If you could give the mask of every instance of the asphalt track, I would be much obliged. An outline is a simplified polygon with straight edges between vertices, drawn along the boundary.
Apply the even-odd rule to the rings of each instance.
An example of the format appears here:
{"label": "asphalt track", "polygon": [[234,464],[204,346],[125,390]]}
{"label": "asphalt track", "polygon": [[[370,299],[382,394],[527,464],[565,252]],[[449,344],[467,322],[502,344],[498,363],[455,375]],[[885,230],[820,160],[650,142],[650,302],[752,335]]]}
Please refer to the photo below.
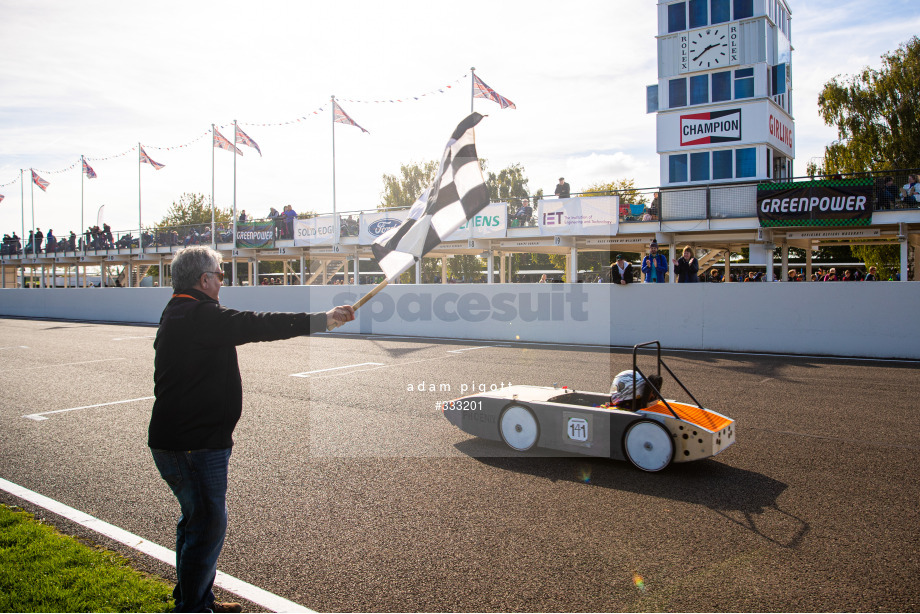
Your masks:
{"label": "asphalt track", "polygon": [[[341,335],[324,335],[239,348],[245,400],[231,463],[230,528],[219,566],[223,572],[319,611],[920,611],[920,488],[917,477],[920,443],[917,404],[920,393],[919,363],[705,353],[665,352],[668,363],[704,404],[737,419],[737,444],[714,459],[673,466],[661,474],[644,474],[621,462],[555,456],[549,453],[513,454],[498,444],[471,438],[447,423],[435,403],[459,396],[463,385],[558,384],[587,390],[606,391],[614,374],[631,364],[628,350]],[[0,318],[0,476],[164,546],[173,547],[177,505],[156,472],[145,444],[150,407],[152,391],[153,327]],[[174,579],[172,569],[4,494],[0,500],[34,511],[72,533],[111,546],[131,556],[140,568]],[[681,399],[676,386],[666,382],[665,396]],[[420,383],[449,391],[416,391]]]}

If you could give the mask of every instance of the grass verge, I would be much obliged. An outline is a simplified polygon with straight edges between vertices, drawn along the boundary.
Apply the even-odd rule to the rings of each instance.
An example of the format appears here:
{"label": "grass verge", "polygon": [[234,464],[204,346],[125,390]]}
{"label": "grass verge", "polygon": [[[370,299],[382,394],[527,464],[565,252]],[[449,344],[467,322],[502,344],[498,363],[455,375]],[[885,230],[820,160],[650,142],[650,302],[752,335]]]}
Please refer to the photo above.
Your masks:
{"label": "grass verge", "polygon": [[85,545],[34,519],[32,515],[0,504],[0,612],[165,612],[172,607],[172,586],[132,569],[125,558],[113,552]]}

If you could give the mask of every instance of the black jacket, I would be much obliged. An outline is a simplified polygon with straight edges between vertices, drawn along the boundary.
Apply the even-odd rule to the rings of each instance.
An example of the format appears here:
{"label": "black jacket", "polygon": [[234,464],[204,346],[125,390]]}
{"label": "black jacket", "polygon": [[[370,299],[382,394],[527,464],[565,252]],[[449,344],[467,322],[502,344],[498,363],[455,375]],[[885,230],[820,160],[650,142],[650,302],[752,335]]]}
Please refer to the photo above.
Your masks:
{"label": "black jacket", "polygon": [[624,274],[621,278],[619,268],[615,262],[611,267],[608,276],[608,282],[615,284],[619,284],[621,280],[629,284],[633,282],[633,272],[632,265],[628,262]]}
{"label": "black jacket", "polygon": [[326,330],[326,313],[260,313],[228,309],[198,290],[187,290],[173,295],[163,312],[155,340],[154,401],[148,436],[148,444],[151,448],[173,450],[216,449],[229,448],[233,446],[232,434],[242,412],[242,388],[236,346],[251,342],[279,340]]}
{"label": "black jacket", "polygon": [[692,263],[686,260],[682,256],[674,266],[674,271],[677,275],[678,283],[695,283],[699,281],[698,276],[699,265],[697,258],[691,258]]}

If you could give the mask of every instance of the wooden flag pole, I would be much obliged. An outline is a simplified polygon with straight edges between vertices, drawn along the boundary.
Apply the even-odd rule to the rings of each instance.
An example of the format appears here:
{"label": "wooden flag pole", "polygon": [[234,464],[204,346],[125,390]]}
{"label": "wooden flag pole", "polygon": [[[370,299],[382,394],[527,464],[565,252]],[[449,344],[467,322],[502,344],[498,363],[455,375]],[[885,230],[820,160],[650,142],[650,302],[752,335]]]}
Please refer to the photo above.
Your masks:
{"label": "wooden flag pole", "polygon": [[[355,311],[367,302],[388,284],[388,280],[386,278],[369,292],[353,304],[352,306]],[[331,325],[327,325],[327,331],[331,331],[344,324],[336,322]]]}
{"label": "wooden flag pole", "polygon": [[389,280],[385,279],[377,285],[369,292],[352,305],[353,309],[357,310],[377,294],[381,290],[388,285],[388,281]]}

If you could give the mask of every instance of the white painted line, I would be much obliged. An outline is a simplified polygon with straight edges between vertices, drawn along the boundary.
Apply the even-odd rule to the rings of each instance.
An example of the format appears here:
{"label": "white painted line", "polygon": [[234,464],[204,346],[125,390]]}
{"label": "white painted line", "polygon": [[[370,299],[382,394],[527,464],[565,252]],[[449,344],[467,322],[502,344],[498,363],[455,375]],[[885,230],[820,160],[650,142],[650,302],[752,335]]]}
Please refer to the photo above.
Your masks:
{"label": "white painted line", "polygon": [[455,350],[448,350],[447,353],[453,353],[458,354],[464,352],[497,347],[511,347],[507,345],[490,345],[488,346],[479,346],[466,348]]}
{"label": "white painted line", "polygon": [[127,360],[124,358],[110,358],[108,359],[102,359],[69,363],[49,364],[37,365],[29,367],[24,367],[9,369],[4,369],[0,370],[0,374],[15,371],[24,370],[47,369],[57,367],[79,365],[88,364],[111,361],[120,361]]}
{"label": "white painted line", "polygon": [[329,368],[299,373],[291,374],[292,377],[300,377],[307,378],[313,374],[345,369],[347,369],[365,366],[380,366],[384,363],[366,362],[365,363]]}
{"label": "white painted line", "polygon": [[[176,557],[175,552],[57,501],[8,481],[0,478],[0,489],[32,503],[169,565],[175,567]],[[216,585],[245,599],[275,612],[312,612],[314,611],[219,571],[218,570],[215,581]]]}
{"label": "white painted line", "polygon": [[136,339],[148,339],[155,338],[157,335],[148,335],[144,336],[130,336],[126,337],[112,338],[112,341],[116,341]]}
{"label": "white painted line", "polygon": [[0,347],[0,350],[17,349],[29,349],[28,346],[8,346],[4,347]]}
{"label": "white painted line", "polygon": [[[662,353],[715,354],[731,356],[753,356],[769,358],[799,358],[835,361],[878,363],[902,363],[911,364],[920,363],[918,359],[901,358],[855,357],[803,354],[791,354],[718,350],[669,348],[662,347]],[[354,333],[338,332],[334,334],[341,338],[396,340],[406,340],[420,343],[427,342],[434,345],[447,341],[453,341],[476,342],[476,339],[378,334]],[[548,349],[559,348],[581,348],[599,350],[633,350],[632,346],[566,343],[536,341],[504,340],[508,347],[544,346]],[[311,337],[331,336],[333,333],[314,333]]]}
{"label": "white painted line", "polygon": [[64,409],[25,415],[21,417],[37,421],[48,420],[43,416],[54,414],[79,410],[107,406],[154,399],[154,396],[145,397],[92,405]]}

